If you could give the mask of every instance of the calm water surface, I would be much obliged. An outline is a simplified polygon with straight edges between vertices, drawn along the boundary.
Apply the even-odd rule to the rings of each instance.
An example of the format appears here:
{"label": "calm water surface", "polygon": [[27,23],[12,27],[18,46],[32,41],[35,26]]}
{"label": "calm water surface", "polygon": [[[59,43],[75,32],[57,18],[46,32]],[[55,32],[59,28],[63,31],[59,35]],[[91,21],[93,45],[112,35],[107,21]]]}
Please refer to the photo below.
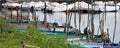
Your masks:
{"label": "calm water surface", "polygon": [[[109,29],[109,30],[111,41],[112,39],[114,30],[115,22],[115,12],[107,12],[106,14],[106,18],[104,30],[106,31],[108,27]],[[66,14],[63,12],[56,12],[58,13],[47,14],[47,21],[52,23],[56,21],[56,23],[57,21],[59,25],[62,25],[66,20]],[[118,43],[120,40],[119,36],[120,38],[120,11],[118,11],[116,15],[117,15],[117,20],[116,18],[117,21],[116,26],[116,30],[115,33],[116,31],[115,36],[115,41],[114,42]],[[94,28],[95,34],[97,34],[99,26],[99,16],[101,19],[104,15],[104,13],[100,13],[92,15],[94,16]],[[83,32],[84,28],[87,26],[88,22],[88,14],[87,13],[85,14],[81,14],[81,26],[80,24],[81,28],[81,32]],[[36,11],[36,16],[37,16],[39,21],[43,21],[44,17],[44,13],[43,13],[39,11],[37,13]],[[75,13],[76,15],[76,19],[77,27],[78,29],[79,21],[79,17],[78,13]],[[72,17],[71,24],[70,25],[74,27],[74,12],[73,14],[72,12]],[[23,16],[28,16],[28,12],[23,12]],[[6,13],[7,17],[8,16],[10,15],[10,11],[6,11]],[[16,13],[17,12],[13,11],[13,15],[16,15]],[[2,15],[4,15],[5,13],[1,12],[0,13]],[[32,14],[29,15],[32,16]]]}

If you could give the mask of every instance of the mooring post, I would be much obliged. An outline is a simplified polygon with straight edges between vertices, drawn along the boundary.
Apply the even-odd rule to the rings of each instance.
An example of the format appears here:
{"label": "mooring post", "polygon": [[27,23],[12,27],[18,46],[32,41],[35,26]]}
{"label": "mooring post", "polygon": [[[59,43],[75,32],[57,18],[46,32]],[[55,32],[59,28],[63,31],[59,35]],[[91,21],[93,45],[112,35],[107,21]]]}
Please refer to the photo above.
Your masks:
{"label": "mooring post", "polygon": [[22,16],[23,18],[22,13],[22,4],[21,6],[21,17],[20,22],[22,25]]}
{"label": "mooring post", "polygon": [[45,5],[44,16],[44,25],[46,30],[47,26],[46,28],[47,22],[47,17],[46,12],[47,14],[46,10],[46,6],[47,8],[46,3],[45,1]]}
{"label": "mooring post", "polygon": [[12,22],[12,9],[13,11],[12,7],[10,11],[11,11],[11,17],[10,15],[11,19],[11,24]]}
{"label": "mooring post", "polygon": [[19,14],[18,9],[19,11],[19,6],[16,6],[17,16],[17,24],[19,19],[18,18]]}

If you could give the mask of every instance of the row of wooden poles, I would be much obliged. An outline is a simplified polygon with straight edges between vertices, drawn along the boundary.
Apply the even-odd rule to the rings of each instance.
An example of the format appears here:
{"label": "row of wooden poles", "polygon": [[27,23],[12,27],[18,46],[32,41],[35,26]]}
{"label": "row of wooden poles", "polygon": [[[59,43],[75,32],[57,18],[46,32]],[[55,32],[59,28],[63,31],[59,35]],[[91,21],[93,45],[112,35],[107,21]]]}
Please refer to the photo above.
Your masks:
{"label": "row of wooden poles", "polygon": [[[88,4],[88,24],[87,24],[87,28],[91,29],[92,32],[92,41],[94,42],[96,40],[94,39],[94,16],[93,16],[94,13],[93,11],[91,11],[91,17],[90,16],[89,4]],[[66,27],[65,26],[66,29],[65,32],[68,34],[69,31],[70,23],[71,23],[71,17],[72,17],[72,13],[69,14],[69,11],[66,10]],[[99,26],[100,26],[100,30],[102,34],[104,32],[104,26],[106,23],[104,23],[104,21],[106,22],[106,3],[105,3],[105,12],[104,13],[105,13],[105,15],[102,16],[103,17],[103,20],[100,21],[100,19],[99,20],[100,22],[99,23],[100,25]],[[79,13],[79,31],[78,31],[78,35],[81,34],[80,25],[81,25],[81,13],[82,13],[80,9],[78,9],[78,13]],[[47,17],[46,14],[47,12],[46,12],[46,3],[45,3],[45,10],[44,10],[44,23],[45,23],[45,27],[48,28],[46,26],[47,25]],[[112,42],[114,43],[115,32],[117,32],[115,31],[116,30],[116,22],[118,22],[116,21],[116,12],[115,12],[115,27],[114,26],[113,41]],[[74,26],[75,26],[75,28],[77,28],[76,21],[78,21],[76,20],[76,13],[74,13]],[[91,4],[93,9],[93,2],[94,0],[91,0]],[[116,10],[116,0],[115,0],[115,10]],[[34,18],[36,23],[36,17]],[[109,33],[109,29],[107,29],[108,31],[107,32]],[[76,4],[74,4],[76,6]],[[67,5],[66,5],[67,8]],[[90,20],[92,20],[90,21]],[[92,22],[90,23],[90,22]],[[78,3],[79,4],[79,3]],[[78,5],[79,6],[79,5]],[[76,9],[76,8],[75,9]],[[68,9],[69,10],[69,9]],[[68,14],[67,13],[68,13]],[[100,18],[100,17],[99,17]],[[105,18],[104,18],[105,17]],[[105,19],[105,20],[104,19]],[[90,25],[91,24],[91,25]],[[99,31],[98,31],[99,32]]]}
{"label": "row of wooden poles", "polygon": [[[104,13],[102,17],[103,19],[101,19],[101,21],[100,21],[100,15],[99,15],[99,27],[98,30],[100,29],[101,33],[103,33],[104,32],[104,25],[106,25],[106,3],[105,3],[105,11],[103,12]],[[116,16],[118,16],[116,15],[116,4],[117,3],[116,0],[113,1],[115,2],[115,25],[114,26],[113,38],[111,43],[112,45],[114,43],[114,39],[115,39],[115,32],[116,32],[116,23],[118,22],[116,21]],[[92,29],[92,35],[94,35],[94,24],[93,24],[94,22],[93,22],[94,16],[93,16],[93,11],[92,11],[92,17],[91,17],[91,29]],[[89,11],[88,11],[88,24],[87,27],[89,27],[89,23],[90,21],[89,21]],[[93,0],[91,0],[91,4],[93,9]],[[107,28],[107,32],[109,34],[109,28]],[[89,10],[89,4],[88,4],[88,10]],[[94,38],[93,41],[94,41]],[[98,31],[99,32],[99,31]],[[92,37],[93,38],[93,37]]]}
{"label": "row of wooden poles", "polygon": [[[19,7],[17,5],[15,9],[17,14],[16,17],[17,15],[17,23],[19,23]],[[22,9],[20,12],[20,23],[22,23],[22,16],[23,18],[22,13]],[[10,18],[13,19],[14,17],[12,12],[13,10],[13,9],[12,7],[10,11],[11,13]],[[8,7],[5,8],[8,10]],[[5,17],[6,19],[6,14]]]}
{"label": "row of wooden poles", "polygon": [[[14,19],[17,19],[17,23],[21,23],[22,24],[22,21],[24,18],[23,17],[25,17],[26,20],[26,16],[24,16],[22,15],[22,4],[21,7],[17,6],[15,7],[16,13],[18,14],[16,16],[18,17]],[[28,9],[28,16],[27,17],[27,21],[30,22],[29,15],[30,14],[30,11],[32,13],[32,17],[33,17],[35,24],[35,27],[37,25],[38,18],[36,19],[36,13],[34,9],[35,9],[33,5],[30,9]],[[14,9],[13,8],[10,8],[10,18],[11,18],[11,23],[13,18],[15,17],[13,16],[13,11]],[[9,8],[8,7],[5,7],[6,10],[9,10]],[[5,19],[7,16],[5,15]],[[19,22],[20,19],[20,22]],[[19,12],[19,11],[21,11]],[[20,13],[20,14],[19,14]]]}
{"label": "row of wooden poles", "polygon": [[[87,24],[87,28],[89,28],[90,29],[90,20],[91,20],[92,41],[93,40],[93,43],[96,40],[94,39],[94,16],[93,15],[94,13],[93,11],[91,11],[91,17],[90,16],[89,4],[88,4],[88,24]],[[106,24],[106,3],[105,3],[105,11],[103,12],[104,13],[102,17],[103,19],[100,21],[100,17],[99,17],[99,20],[100,22],[99,23],[100,24],[99,27],[102,34],[104,32],[104,26]],[[68,29],[69,25],[70,25],[70,21],[71,21],[71,15],[72,13],[70,15],[66,15],[66,22],[68,22],[68,24],[67,24],[66,28],[68,28],[66,32],[68,32],[69,31],[69,28]],[[79,12],[78,13],[79,13],[79,32],[78,33],[81,33],[80,26],[81,25],[81,13],[82,13],[81,10],[78,9]],[[116,22],[118,22],[116,21],[116,12],[115,12],[115,26],[114,26],[113,40],[112,43],[114,43],[115,33],[116,32]],[[74,26],[75,26],[75,28],[78,26],[76,25],[76,13],[74,14]],[[91,4],[93,9],[93,0],[91,0]],[[115,10],[116,10],[116,0],[115,0]],[[109,28],[107,28],[107,31],[109,33]],[[76,4],[74,4],[75,6]],[[78,5],[78,6],[80,6]],[[79,4],[79,3],[78,3]],[[76,8],[75,8],[76,9]],[[105,18],[104,18],[105,17]],[[105,20],[104,19],[105,19]],[[105,23],[104,22],[105,22]],[[99,31],[98,32],[99,32]]]}
{"label": "row of wooden poles", "polygon": [[[91,19],[91,31],[92,31],[92,39],[93,41],[96,41],[94,40],[94,16],[93,15],[94,12],[93,11],[91,13],[92,16],[90,17],[89,13],[90,13],[90,11],[89,11],[89,4],[88,4],[88,24],[87,24],[87,28],[89,28],[90,29],[90,19]],[[72,13],[69,14],[66,14],[66,22],[67,24],[66,24],[66,32],[68,34],[69,31],[69,26],[71,22]],[[45,23],[45,28],[48,28],[46,27],[47,26],[47,16],[46,15],[47,12],[46,12],[46,3],[45,3],[45,11],[44,11],[44,23]],[[81,10],[78,9],[79,12],[78,12],[79,13],[79,31],[78,32],[79,35],[81,33],[80,26],[81,25],[81,13],[82,13]],[[103,22],[100,22],[100,24],[102,24],[100,25],[102,28],[101,28],[101,33],[103,33],[104,32],[104,19]],[[116,13],[115,13],[115,27],[114,27],[113,42],[114,42],[114,37],[115,37],[116,23],[117,21],[116,21]],[[34,17],[35,25],[37,27],[37,19],[36,19],[36,16],[35,14],[34,11],[32,12],[34,14],[32,15]],[[77,25],[76,25],[76,13],[74,14],[74,26],[75,26],[75,28],[77,28]],[[18,14],[18,10],[20,10],[18,8],[20,8],[18,6],[16,7],[16,11],[17,11],[17,21],[18,21],[18,16],[20,15]],[[91,0],[91,4],[93,9],[93,0]],[[106,22],[106,11],[104,12],[105,13],[105,22]],[[11,9],[11,18],[12,18],[12,9]],[[21,11],[21,20],[22,20],[22,11]],[[105,10],[106,10],[106,6],[105,6]],[[116,0],[115,0],[115,3],[116,3]],[[34,10],[34,7],[33,7],[33,10]],[[74,5],[76,5],[75,3]],[[67,10],[66,12],[68,12]],[[106,2],[105,5],[106,5]],[[116,10],[116,7],[115,7]],[[103,17],[104,18],[104,16]],[[115,4],[116,5],[116,4]],[[78,5],[79,6],[79,5]],[[66,6],[67,7],[67,6]],[[76,9],[76,8],[75,8]],[[69,9],[68,9],[69,10]],[[102,25],[102,26],[101,25]]]}

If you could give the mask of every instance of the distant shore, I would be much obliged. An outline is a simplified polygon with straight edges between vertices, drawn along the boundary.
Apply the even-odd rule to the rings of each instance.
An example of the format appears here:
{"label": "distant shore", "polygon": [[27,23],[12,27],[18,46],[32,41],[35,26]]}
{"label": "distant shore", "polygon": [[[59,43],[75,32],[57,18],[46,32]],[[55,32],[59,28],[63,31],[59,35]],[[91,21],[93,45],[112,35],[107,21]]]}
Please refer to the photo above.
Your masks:
{"label": "distant shore", "polygon": [[[34,2],[41,1],[45,1],[56,2],[60,2],[58,3],[65,2],[72,3],[73,2],[80,1],[91,2],[91,0],[8,0],[6,1],[17,2],[25,2],[36,1]],[[102,1],[100,0],[92,0],[95,1]],[[120,0],[115,0],[118,2],[120,2]],[[101,0],[104,1],[109,1],[107,0]],[[114,0],[108,0],[111,1],[116,1]],[[0,0],[0,1],[1,1],[2,0]]]}

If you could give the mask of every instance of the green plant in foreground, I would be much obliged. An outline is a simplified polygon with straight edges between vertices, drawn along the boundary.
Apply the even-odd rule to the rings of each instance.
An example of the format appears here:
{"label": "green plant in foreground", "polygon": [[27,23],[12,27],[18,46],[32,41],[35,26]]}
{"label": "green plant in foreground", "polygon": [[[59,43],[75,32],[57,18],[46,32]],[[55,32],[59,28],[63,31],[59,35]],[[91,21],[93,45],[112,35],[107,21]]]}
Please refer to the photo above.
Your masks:
{"label": "green plant in foreground", "polygon": [[[30,25],[27,30],[26,32],[20,31],[14,31],[10,33],[5,31],[1,32],[3,33],[0,32],[0,47],[3,48],[20,48],[20,44],[22,40],[25,44],[26,44],[39,47],[42,48],[70,48],[68,44],[66,42],[65,44],[66,38],[67,37],[59,37],[55,36],[51,37],[48,37],[46,33],[43,33],[39,32],[39,30],[32,25]],[[2,24],[3,26],[8,23],[4,21],[3,22],[6,24]],[[1,23],[2,20],[0,20]],[[3,27],[6,28],[8,27]],[[27,48],[29,47],[24,47]],[[10,29],[9,27],[8,29]]]}
{"label": "green plant in foreground", "polygon": [[[27,42],[27,44],[31,44],[35,46],[38,46],[42,48],[69,48],[69,47],[65,42],[66,38],[64,37],[56,37],[58,36],[49,37],[45,34],[47,33],[43,33],[39,32],[35,27],[34,29],[32,25],[30,25],[28,29],[27,35],[28,34],[33,37]],[[34,41],[33,42],[33,40],[34,40]]]}

